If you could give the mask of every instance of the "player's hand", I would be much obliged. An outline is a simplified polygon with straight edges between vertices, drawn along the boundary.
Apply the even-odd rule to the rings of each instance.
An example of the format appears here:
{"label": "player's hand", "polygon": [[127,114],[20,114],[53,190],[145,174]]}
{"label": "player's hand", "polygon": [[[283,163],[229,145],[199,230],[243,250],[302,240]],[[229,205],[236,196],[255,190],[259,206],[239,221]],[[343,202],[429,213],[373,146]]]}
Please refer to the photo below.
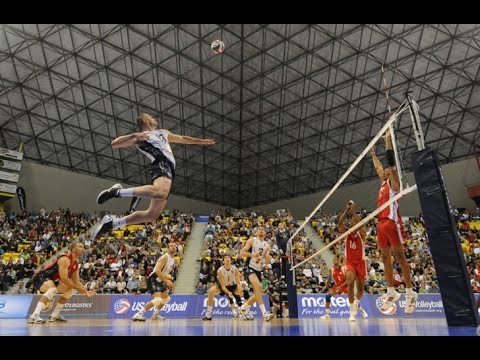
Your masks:
{"label": "player's hand", "polygon": [[383,137],[386,141],[387,139],[391,138],[391,136],[390,129],[387,129],[383,136]]}
{"label": "player's hand", "polygon": [[148,132],[139,132],[141,133],[137,133],[137,140],[138,142],[147,141],[150,139]]}
{"label": "player's hand", "polygon": [[175,286],[173,282],[170,280],[166,279],[164,282],[165,285],[171,290],[173,290]]}
{"label": "player's hand", "polygon": [[350,210],[350,211],[355,209],[355,204],[351,199],[347,204],[346,209],[349,210]]}
{"label": "player's hand", "polygon": [[85,295],[89,298],[90,298],[96,295],[96,292],[94,291],[86,291]]}
{"label": "player's hand", "polygon": [[214,145],[216,143],[214,139],[202,139],[202,141],[201,145]]}

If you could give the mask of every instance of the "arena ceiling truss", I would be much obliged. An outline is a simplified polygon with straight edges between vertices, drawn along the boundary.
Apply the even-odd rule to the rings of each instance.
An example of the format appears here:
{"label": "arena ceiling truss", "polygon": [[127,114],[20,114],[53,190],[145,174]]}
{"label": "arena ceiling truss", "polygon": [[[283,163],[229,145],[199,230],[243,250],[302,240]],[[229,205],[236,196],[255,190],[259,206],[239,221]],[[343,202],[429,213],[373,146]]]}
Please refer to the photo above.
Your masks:
{"label": "arena ceiling truss", "polygon": [[[207,147],[174,145],[178,173],[173,188],[173,194],[238,208],[249,207],[331,188],[380,129],[388,114],[380,68],[384,65],[393,109],[402,102],[408,90],[419,104],[427,146],[437,149],[442,164],[473,157],[473,144],[479,143],[480,113],[480,25],[456,24],[419,25],[411,24],[332,24],[214,24],[121,25],[31,24],[27,25],[0,25],[0,146],[15,150],[23,143],[26,160],[134,185],[147,183],[144,157],[136,151],[112,149],[110,143],[113,138],[134,131],[136,114],[147,112],[159,117],[161,126],[175,133],[215,139],[218,145]],[[408,171],[410,154],[416,150],[408,115],[404,115],[397,129],[398,142]],[[346,182],[361,182],[376,176],[370,161],[362,161]],[[223,55],[213,55],[209,44],[219,38],[227,45]]]}

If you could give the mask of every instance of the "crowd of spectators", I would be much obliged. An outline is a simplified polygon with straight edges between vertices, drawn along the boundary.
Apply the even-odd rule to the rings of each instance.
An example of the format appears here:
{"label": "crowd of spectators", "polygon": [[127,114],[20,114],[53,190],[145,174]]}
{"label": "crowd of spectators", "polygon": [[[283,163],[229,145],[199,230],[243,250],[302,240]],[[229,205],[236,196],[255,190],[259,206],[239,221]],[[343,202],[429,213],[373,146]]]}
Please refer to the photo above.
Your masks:
{"label": "crowd of spectators", "polygon": [[[191,230],[194,219],[191,212],[165,211],[155,224],[130,226],[122,230],[115,230],[92,243],[87,232],[101,218],[104,213],[74,213],[67,209],[48,212],[43,209],[39,212],[25,211],[9,214],[0,219],[0,293],[11,292],[20,294],[33,293],[31,278],[40,265],[58,255],[58,251],[66,248],[72,241],[82,241],[86,247],[81,259],[80,277],[89,290],[94,290],[98,293],[146,293],[146,278],[152,271],[157,259],[165,250],[170,242],[176,242],[178,251],[173,276],[175,280]],[[264,225],[266,232],[266,240],[271,246],[271,264],[266,264],[260,279],[264,293],[270,297],[271,305],[279,304],[281,290],[285,288],[283,264],[288,254],[286,241],[299,225],[287,209],[278,210],[272,214],[256,211],[231,210],[227,208],[212,212],[206,228],[202,250],[199,258],[200,270],[195,292],[203,296],[215,282],[216,271],[222,264],[223,255],[231,255],[233,264],[242,271],[246,265],[239,253],[258,225]],[[419,293],[439,293],[439,285],[422,216],[404,219],[407,238],[405,248],[410,264],[415,291]],[[453,213],[458,225],[458,232],[473,290],[480,293],[480,214],[478,208],[471,212],[455,208]],[[326,293],[331,282],[330,265],[322,256],[318,256],[299,267],[295,273],[298,293]],[[384,293],[386,286],[382,258],[377,247],[376,220],[371,220],[366,225],[367,238],[365,252],[368,268],[365,292],[371,294]],[[325,245],[337,238],[337,214],[318,213],[312,218],[311,225]],[[317,250],[302,230],[293,240],[291,249],[294,263],[300,262]],[[394,261],[395,286],[400,293],[405,291],[400,266]],[[344,247],[341,242],[330,249],[333,255],[344,256]],[[251,292],[245,284],[246,290]]]}
{"label": "crowd of spectators", "polygon": [[55,255],[58,251],[66,246],[81,233],[85,233],[96,221],[96,214],[74,213],[67,209],[48,212],[43,209],[38,212],[25,210],[18,213],[13,212],[0,218],[0,293],[4,293],[15,284],[21,281],[21,292],[28,292],[31,288],[27,285],[37,267],[48,259]]}
{"label": "crowd of spectators", "polygon": [[41,211],[37,213],[25,211],[18,214],[12,213],[0,219],[0,293],[10,292],[22,294],[33,292],[32,279],[34,272],[57,257],[60,250],[65,250],[72,241],[81,241],[85,246],[85,250],[80,259],[80,277],[89,290],[94,290],[98,293],[146,293],[146,277],[151,273],[157,259],[165,250],[170,242],[176,242],[178,250],[175,267],[172,274],[174,281],[191,231],[194,219],[190,212],[182,213],[177,210],[170,212],[166,210],[155,224],[129,226],[122,230],[115,230],[92,242],[89,235],[89,230],[104,214],[73,213],[67,209],[49,212]]}

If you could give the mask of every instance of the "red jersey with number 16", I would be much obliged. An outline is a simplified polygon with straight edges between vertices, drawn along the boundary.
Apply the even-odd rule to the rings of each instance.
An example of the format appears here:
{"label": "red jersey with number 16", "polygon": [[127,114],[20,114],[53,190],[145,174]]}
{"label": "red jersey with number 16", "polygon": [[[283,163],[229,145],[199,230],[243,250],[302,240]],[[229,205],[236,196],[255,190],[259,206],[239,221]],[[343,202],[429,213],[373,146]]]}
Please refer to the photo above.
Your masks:
{"label": "red jersey with number 16", "polygon": [[345,249],[346,259],[353,262],[358,261],[364,260],[365,256],[364,245],[361,237],[359,231],[349,234],[345,242]]}

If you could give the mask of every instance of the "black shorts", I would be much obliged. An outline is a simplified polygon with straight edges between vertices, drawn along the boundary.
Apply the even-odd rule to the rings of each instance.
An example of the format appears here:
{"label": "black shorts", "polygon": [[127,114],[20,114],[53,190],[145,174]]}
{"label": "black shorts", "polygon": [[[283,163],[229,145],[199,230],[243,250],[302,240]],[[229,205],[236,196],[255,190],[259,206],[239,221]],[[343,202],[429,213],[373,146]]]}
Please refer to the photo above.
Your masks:
{"label": "black shorts", "polygon": [[38,291],[39,291],[41,286],[42,286],[45,281],[41,275],[35,275],[32,280],[34,289]]}
{"label": "black shorts", "polygon": [[161,159],[163,160],[156,161],[150,164],[149,167],[150,173],[152,177],[152,182],[157,178],[162,177],[166,177],[173,181],[173,180],[175,176],[175,167],[170,161],[166,159]]}
{"label": "black shorts", "polygon": [[168,287],[162,282],[157,281],[157,276],[154,274],[148,278],[147,283],[147,291],[153,295],[154,293],[161,292],[168,290]]}
{"label": "black shorts", "polygon": [[[237,286],[238,285],[234,284],[232,285],[226,286],[227,290],[231,292],[233,294],[235,293]],[[226,294],[223,290],[220,284],[221,283],[217,283],[217,286],[220,291],[219,295],[222,296],[226,295]]]}
{"label": "black shorts", "polygon": [[[35,290],[40,291],[40,289],[44,282],[51,280],[48,276],[44,276],[44,274],[40,273],[36,274],[38,275],[34,275],[34,276],[32,279],[33,286]],[[58,285],[59,281],[54,281],[55,285]]]}
{"label": "black shorts", "polygon": [[256,274],[257,277],[260,282],[261,280],[261,276],[262,272],[260,271],[258,271],[252,268],[248,267],[244,275],[247,281],[250,283],[249,276],[251,274]]}

